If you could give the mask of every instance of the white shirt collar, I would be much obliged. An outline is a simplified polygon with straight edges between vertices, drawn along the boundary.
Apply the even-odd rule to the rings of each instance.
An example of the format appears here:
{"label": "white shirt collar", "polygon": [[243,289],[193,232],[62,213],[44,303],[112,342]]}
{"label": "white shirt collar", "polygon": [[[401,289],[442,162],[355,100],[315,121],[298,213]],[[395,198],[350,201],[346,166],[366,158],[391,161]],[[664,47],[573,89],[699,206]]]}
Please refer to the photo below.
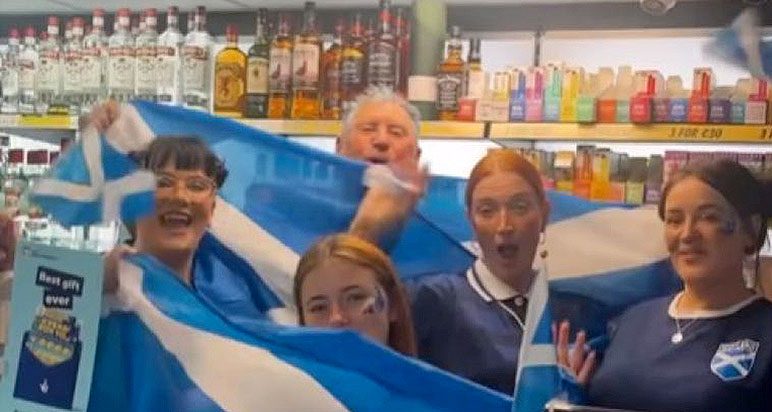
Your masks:
{"label": "white shirt collar", "polygon": [[726,308],[718,310],[704,310],[696,311],[686,314],[677,314],[676,307],[678,302],[684,292],[679,292],[672,300],[668,308],[668,313],[671,318],[678,319],[703,319],[718,318],[731,315],[746,307],[757,300],[762,299],[762,296],[756,294],[738,303]]}
{"label": "white shirt collar", "polygon": [[[472,288],[485,302],[489,302],[493,299],[498,300],[505,300],[520,295],[515,289],[495,276],[491,272],[481,259],[477,259],[472,266],[468,269],[466,274],[467,280]],[[479,284],[478,282],[473,270],[476,270],[479,280]],[[530,291],[524,295],[528,297]]]}

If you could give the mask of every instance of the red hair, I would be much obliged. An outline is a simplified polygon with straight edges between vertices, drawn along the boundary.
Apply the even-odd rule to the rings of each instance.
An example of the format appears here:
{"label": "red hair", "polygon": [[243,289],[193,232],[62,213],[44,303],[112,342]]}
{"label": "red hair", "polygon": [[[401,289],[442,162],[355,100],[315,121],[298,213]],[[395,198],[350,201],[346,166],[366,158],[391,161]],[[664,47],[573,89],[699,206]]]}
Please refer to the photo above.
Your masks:
{"label": "red hair", "polygon": [[545,192],[542,185],[541,177],[538,171],[527,159],[510,149],[491,149],[475,166],[471,172],[467,184],[465,195],[465,202],[468,210],[470,209],[473,192],[478,183],[485,178],[496,173],[507,172],[515,173],[526,181],[533,189],[542,205],[547,205]]}

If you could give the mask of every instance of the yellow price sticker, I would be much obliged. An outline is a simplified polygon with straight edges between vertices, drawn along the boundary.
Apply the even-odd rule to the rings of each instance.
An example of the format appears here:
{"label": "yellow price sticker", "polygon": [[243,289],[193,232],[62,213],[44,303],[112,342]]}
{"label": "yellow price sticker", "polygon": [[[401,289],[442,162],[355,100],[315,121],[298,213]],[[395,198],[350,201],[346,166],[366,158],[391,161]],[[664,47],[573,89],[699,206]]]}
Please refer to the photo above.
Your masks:
{"label": "yellow price sticker", "polygon": [[772,127],[768,127],[760,129],[760,140],[772,141]]}

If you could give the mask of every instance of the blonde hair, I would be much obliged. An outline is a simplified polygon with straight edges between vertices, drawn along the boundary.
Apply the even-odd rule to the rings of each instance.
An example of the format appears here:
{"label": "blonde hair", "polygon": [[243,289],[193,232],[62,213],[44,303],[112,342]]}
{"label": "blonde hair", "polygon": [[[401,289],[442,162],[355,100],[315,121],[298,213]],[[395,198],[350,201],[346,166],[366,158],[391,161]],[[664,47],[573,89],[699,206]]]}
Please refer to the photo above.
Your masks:
{"label": "blonde hair", "polygon": [[305,320],[303,315],[301,289],[303,284],[311,271],[332,258],[338,258],[371,269],[375,274],[377,282],[386,292],[391,309],[395,310],[396,318],[389,323],[388,344],[390,348],[409,356],[415,356],[417,352],[412,318],[408,301],[404,288],[389,257],[376,246],[358,237],[347,234],[333,234],[325,237],[316,242],[300,259],[294,278],[293,293],[295,302],[299,315],[299,323],[304,326]]}

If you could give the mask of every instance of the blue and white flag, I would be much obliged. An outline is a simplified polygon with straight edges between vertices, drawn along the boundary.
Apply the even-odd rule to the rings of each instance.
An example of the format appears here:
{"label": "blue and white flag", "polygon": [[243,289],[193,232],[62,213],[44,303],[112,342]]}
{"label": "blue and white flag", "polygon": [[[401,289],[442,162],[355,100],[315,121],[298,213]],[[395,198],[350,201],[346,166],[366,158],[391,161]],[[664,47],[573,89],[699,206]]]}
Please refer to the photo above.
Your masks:
{"label": "blue and white flag", "polygon": [[731,26],[719,31],[705,48],[707,52],[745,69],[756,78],[772,80],[772,40],[762,38],[761,29],[757,12],[749,8],[742,12],[734,21]]}
{"label": "blue and white flag", "polygon": [[[102,322],[90,410],[152,410],[163,404],[165,410],[459,410],[511,410],[512,400],[375,345],[349,332],[292,328],[278,325],[296,320],[292,301],[292,277],[300,255],[320,236],[346,229],[364,192],[362,178],[366,165],[324,153],[225,119],[178,108],[139,102],[122,108],[120,116],[100,141],[92,130],[60,160],[47,186],[36,199],[63,224],[80,224],[118,215],[130,219],[149,209],[154,189],[143,181],[120,185],[123,196],[107,195],[109,183],[142,173],[126,159],[114,160],[161,135],[198,135],[225,161],[229,176],[219,193],[211,229],[203,238],[195,259],[194,278],[195,292],[183,286],[161,265],[148,256],[136,256],[121,269],[121,286]],[[519,411],[540,411],[546,401],[561,392],[550,328],[551,322],[567,317],[594,337],[605,334],[605,321],[633,303],[672,292],[678,285],[666,264],[660,223],[653,209],[618,207],[594,203],[551,192],[552,214],[547,233],[550,266],[535,283],[529,305],[526,336],[521,350],[514,408]],[[465,180],[435,176],[424,199],[390,254],[403,278],[439,273],[462,273],[475,259],[465,246],[474,239],[464,209]],[[88,196],[72,196],[69,184],[94,187]]]}

